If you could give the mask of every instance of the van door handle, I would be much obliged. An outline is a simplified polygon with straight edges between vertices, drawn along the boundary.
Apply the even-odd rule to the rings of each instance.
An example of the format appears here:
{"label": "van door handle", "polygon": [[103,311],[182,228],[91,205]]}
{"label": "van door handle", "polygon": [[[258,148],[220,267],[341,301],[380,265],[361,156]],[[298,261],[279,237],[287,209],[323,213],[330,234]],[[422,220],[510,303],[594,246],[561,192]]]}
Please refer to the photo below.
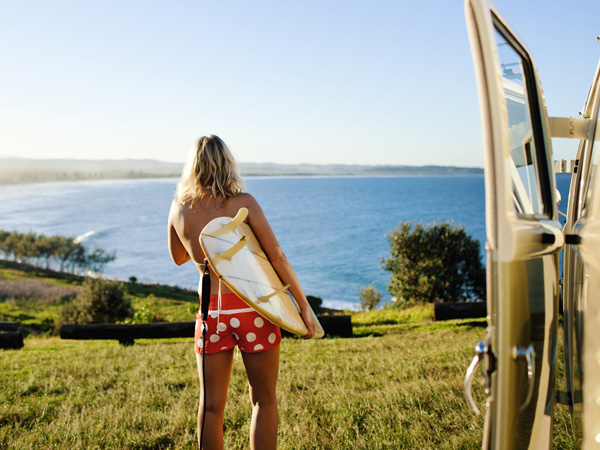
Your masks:
{"label": "van door handle", "polygon": [[519,413],[526,409],[530,402],[532,398],[534,389],[535,381],[535,352],[534,348],[531,343],[527,349],[519,348],[515,345],[512,349],[512,353],[513,359],[517,360],[519,358],[525,358],[527,363],[527,367],[528,383],[529,383],[527,396],[524,403],[519,407]]}
{"label": "van door handle", "polygon": [[480,411],[472,397],[472,384],[473,378],[477,368],[484,359],[484,357],[488,350],[487,344],[483,341],[479,341],[475,346],[475,350],[476,354],[466,372],[464,387],[466,399],[471,409],[476,415],[480,415]]}

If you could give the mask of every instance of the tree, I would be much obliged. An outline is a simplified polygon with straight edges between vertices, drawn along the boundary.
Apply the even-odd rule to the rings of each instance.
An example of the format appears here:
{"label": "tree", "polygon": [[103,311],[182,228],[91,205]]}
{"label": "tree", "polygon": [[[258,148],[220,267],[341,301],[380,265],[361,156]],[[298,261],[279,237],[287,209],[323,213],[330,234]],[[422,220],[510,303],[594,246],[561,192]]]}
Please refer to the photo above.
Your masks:
{"label": "tree", "polygon": [[390,256],[382,262],[384,269],[392,273],[387,291],[396,299],[396,304],[415,303],[454,302],[485,298],[485,270],[481,262],[479,241],[467,235],[465,227],[456,227],[453,222],[434,223],[426,228],[421,222],[414,225],[409,221],[405,221],[387,236],[390,243]]}
{"label": "tree", "polygon": [[310,295],[307,295],[306,297],[309,304],[315,313],[316,314],[320,314],[324,311],[324,307],[323,309],[322,304],[323,300],[319,297],[314,296]]}
{"label": "tree", "polygon": [[35,243],[37,238],[36,234],[32,232],[20,235],[21,237],[15,249],[15,254],[18,260],[23,260],[21,261],[27,262],[36,257],[36,247]]}
{"label": "tree", "polygon": [[377,305],[381,300],[381,293],[377,289],[370,285],[367,286],[362,289],[361,290],[360,285],[357,285],[358,295],[359,295],[361,308],[366,311],[375,309]]}
{"label": "tree", "polygon": [[125,296],[125,290],[121,282],[107,280],[100,278],[87,278],[83,284],[84,290],[73,302],[64,306],[61,315],[61,323],[78,323],[82,324],[91,323],[113,323],[133,316],[133,312],[130,301]]}
{"label": "tree", "polygon": [[13,260],[17,261],[18,256],[18,251],[17,249],[21,240],[23,235],[15,231],[6,236],[3,242],[3,251],[7,257],[12,256]]}
{"label": "tree", "polygon": [[95,248],[93,252],[85,257],[84,265],[88,268],[94,272],[101,272],[104,265],[115,260],[116,256],[115,252],[109,253],[105,252],[104,250],[99,248]]}
{"label": "tree", "polygon": [[36,235],[33,231],[25,234],[15,231],[9,233],[0,229],[0,255],[6,258],[12,257],[15,261],[24,262],[42,268],[49,269],[55,266],[62,272],[67,271],[74,274],[78,271],[84,271],[101,272],[104,265],[115,260],[116,256],[115,252],[109,253],[97,247],[91,252],[73,237]]}
{"label": "tree", "polygon": [[3,230],[0,230],[0,253],[6,258],[8,258],[10,252],[7,246],[7,241],[11,233]]}

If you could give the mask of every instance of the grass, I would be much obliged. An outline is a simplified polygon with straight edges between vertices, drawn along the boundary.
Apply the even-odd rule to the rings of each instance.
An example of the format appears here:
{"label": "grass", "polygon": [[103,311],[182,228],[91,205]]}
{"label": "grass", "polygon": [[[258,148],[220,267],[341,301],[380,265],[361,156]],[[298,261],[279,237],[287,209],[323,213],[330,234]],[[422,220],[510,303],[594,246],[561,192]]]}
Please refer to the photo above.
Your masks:
{"label": "grass", "polygon": [[[417,323],[403,333],[345,339],[307,340],[283,339],[279,385],[279,449],[477,449],[481,447],[483,417],[472,415],[465,402],[462,390],[465,371],[472,357],[474,343],[485,336],[485,328],[464,321],[436,324],[427,322]],[[191,339],[140,342],[128,348],[106,341],[62,341],[57,338],[28,337],[24,349],[0,352],[0,370],[4,386],[0,393],[0,448],[23,449],[35,448],[78,449],[183,449],[195,446],[195,418],[199,388]],[[250,415],[245,373],[240,357],[235,359],[225,417],[225,449],[246,449]],[[556,409],[553,448],[566,449],[577,448],[569,431],[567,408],[559,405]],[[483,407],[483,390],[476,386],[475,395],[479,405]]]}
{"label": "grass", "polygon": [[[485,322],[481,320],[434,322],[430,308],[416,308],[406,311],[361,312],[353,317],[355,338],[304,341],[287,337],[282,342],[279,386],[279,449],[481,449],[484,418],[470,413],[463,396],[464,374],[472,358],[475,343],[485,337]],[[188,449],[196,446],[196,416],[199,387],[192,339],[140,340],[130,347],[123,347],[113,341],[64,341],[57,338],[31,334],[26,339],[24,349],[0,351],[0,449]],[[250,413],[245,373],[241,358],[235,358],[225,416],[225,449],[248,449]],[[158,308],[166,314],[188,314],[189,307],[197,308],[196,298],[175,298],[170,294],[185,295],[165,288],[161,292],[140,286],[129,293],[135,301]],[[556,405],[553,449],[573,449],[578,447],[570,431],[568,407]],[[482,410],[484,401],[484,390],[475,382],[474,395]],[[558,359],[558,389],[564,389],[562,359]],[[15,302],[14,311],[40,318]]]}
{"label": "grass", "polygon": [[[462,379],[471,354],[472,342],[483,335],[483,330],[448,329],[435,331],[417,330],[405,335],[312,341],[285,339],[282,345],[280,380],[278,387],[280,412],[279,443],[281,449],[479,448],[483,420],[468,413],[462,395]],[[107,342],[64,342],[54,338],[28,338],[23,350],[0,352],[0,371],[3,376],[3,388],[0,394],[0,447],[17,449],[40,448],[192,448],[195,442],[195,417],[198,393],[197,373],[191,340],[138,343],[130,348]],[[226,449],[247,449],[250,413],[244,369],[240,359],[235,360],[226,415]],[[454,342],[449,350],[439,342]]]}

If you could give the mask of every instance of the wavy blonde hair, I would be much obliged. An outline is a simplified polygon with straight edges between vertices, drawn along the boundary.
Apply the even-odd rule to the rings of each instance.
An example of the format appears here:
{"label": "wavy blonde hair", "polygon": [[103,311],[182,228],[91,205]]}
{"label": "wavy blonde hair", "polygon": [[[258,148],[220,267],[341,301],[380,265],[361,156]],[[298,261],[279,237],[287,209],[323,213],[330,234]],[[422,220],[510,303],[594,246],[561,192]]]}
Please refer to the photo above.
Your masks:
{"label": "wavy blonde hair", "polygon": [[175,197],[180,204],[192,203],[211,194],[219,202],[223,203],[230,197],[242,193],[244,189],[244,184],[237,172],[237,168],[233,156],[224,142],[217,135],[210,135],[199,138],[192,149],[184,166],[180,180],[177,186]]}

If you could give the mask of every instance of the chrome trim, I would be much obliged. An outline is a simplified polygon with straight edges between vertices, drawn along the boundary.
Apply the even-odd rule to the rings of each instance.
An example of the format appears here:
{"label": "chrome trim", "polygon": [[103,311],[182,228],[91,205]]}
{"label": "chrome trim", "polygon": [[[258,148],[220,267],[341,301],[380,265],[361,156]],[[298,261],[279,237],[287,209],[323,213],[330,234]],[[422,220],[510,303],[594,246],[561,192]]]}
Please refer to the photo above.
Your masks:
{"label": "chrome trim", "polygon": [[480,411],[472,397],[472,383],[475,372],[480,363],[483,361],[484,356],[487,352],[488,348],[487,344],[483,341],[479,341],[475,346],[475,350],[476,354],[467,370],[465,378],[465,382],[464,386],[466,399],[471,409],[476,415],[480,415]]}
{"label": "chrome trim", "polygon": [[527,396],[525,402],[520,406],[519,411],[521,412],[525,410],[529,404],[532,398],[534,390],[535,378],[535,351],[533,345],[529,345],[528,349],[519,348],[515,345],[512,349],[512,353],[513,359],[517,360],[519,358],[525,358],[527,363],[527,369],[528,381],[529,383]]}

